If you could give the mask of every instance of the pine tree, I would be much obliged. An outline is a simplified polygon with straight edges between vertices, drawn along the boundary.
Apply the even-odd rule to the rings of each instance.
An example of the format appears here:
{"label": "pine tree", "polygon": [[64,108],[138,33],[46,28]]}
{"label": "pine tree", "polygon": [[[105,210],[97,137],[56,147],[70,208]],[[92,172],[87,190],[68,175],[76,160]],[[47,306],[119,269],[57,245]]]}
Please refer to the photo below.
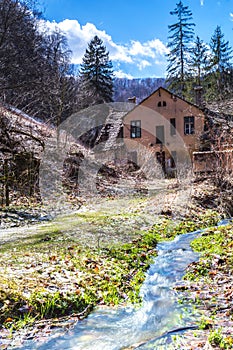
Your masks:
{"label": "pine tree", "polygon": [[81,95],[81,107],[87,107],[91,105],[103,103],[112,102],[113,98],[113,76],[112,63],[109,59],[109,53],[107,52],[102,40],[96,35],[89,43],[82,61],[80,73]]}
{"label": "pine tree", "polygon": [[204,87],[205,83],[205,77],[208,58],[208,48],[206,44],[197,36],[195,40],[194,45],[191,51],[190,62],[189,66],[190,70],[189,79],[185,80],[186,88],[186,92],[185,96],[191,103],[201,104],[204,96],[205,91]]}
{"label": "pine tree", "polygon": [[210,61],[212,63],[212,67],[210,67],[216,71],[223,71],[228,68],[230,67],[230,61],[232,58],[232,48],[229,47],[229,41],[225,41],[224,36],[224,35],[221,30],[221,26],[217,26],[213,35],[211,38],[210,45],[211,51],[212,53],[212,57]]}
{"label": "pine tree", "polygon": [[202,81],[206,70],[207,64],[207,52],[208,50],[206,44],[197,35],[194,45],[194,47],[192,51],[192,65],[191,65],[194,72],[194,76],[195,84],[199,86],[203,85],[202,84]]}
{"label": "pine tree", "polygon": [[211,93],[213,98],[217,96],[222,97],[226,94],[231,90],[232,90],[232,86],[230,86],[232,67],[231,61],[233,57],[233,50],[229,45],[229,41],[225,41],[224,36],[221,30],[221,26],[217,26],[211,39],[210,44],[211,53],[209,61],[209,66],[208,68],[209,72],[208,76],[209,86],[211,86]]}
{"label": "pine tree", "polygon": [[168,48],[170,48],[170,52],[168,55],[167,80],[169,84],[169,88],[182,96],[184,95],[185,91],[185,83],[187,78],[189,74],[188,64],[191,51],[192,50],[191,45],[193,41],[194,37],[194,28],[195,24],[190,22],[192,19],[192,12],[187,8],[189,7],[183,5],[182,1],[180,1],[176,6],[175,10],[169,13],[178,17],[178,21],[173,24],[168,26],[169,30],[168,44]]}

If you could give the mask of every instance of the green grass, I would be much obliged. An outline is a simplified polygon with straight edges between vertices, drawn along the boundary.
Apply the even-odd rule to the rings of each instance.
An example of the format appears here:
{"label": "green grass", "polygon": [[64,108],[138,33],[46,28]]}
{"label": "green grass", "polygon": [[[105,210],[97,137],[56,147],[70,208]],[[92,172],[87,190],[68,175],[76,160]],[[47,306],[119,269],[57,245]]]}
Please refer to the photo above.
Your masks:
{"label": "green grass", "polygon": [[[41,242],[41,234],[39,240],[18,246],[14,253],[4,252],[1,257],[1,264],[3,273],[1,277],[1,290],[0,299],[1,307],[0,322],[12,325],[13,321],[17,327],[17,322],[21,320],[23,315],[20,309],[26,310],[26,318],[29,314],[34,318],[58,317],[76,312],[81,312],[89,305],[93,306],[99,303],[110,305],[116,305],[123,302],[139,302],[139,290],[144,278],[144,273],[151,262],[152,256],[156,254],[156,240],[152,239],[151,235],[142,234],[139,239],[127,244],[113,246],[100,250],[96,248],[89,248],[76,244],[69,246]],[[55,292],[50,292],[49,285],[55,286]],[[10,276],[11,271],[15,271],[15,277]],[[31,268],[30,274],[26,271]],[[50,273],[46,275],[48,268]],[[66,285],[66,290],[62,288]]]}
{"label": "green grass", "polygon": [[[199,237],[194,240],[191,244],[191,247],[196,251],[202,253],[199,261],[191,266],[187,271],[184,279],[194,280],[198,281],[199,279],[204,277],[208,277],[212,267],[212,261],[215,255],[224,263],[229,270],[233,270],[233,258],[232,254],[233,240],[233,225],[229,223],[229,225],[206,229],[204,233]],[[221,263],[219,267],[221,268]]]}
{"label": "green grass", "polygon": [[147,220],[135,204],[146,204],[139,199],[131,203],[135,209],[120,212],[119,209],[112,212],[106,209],[73,214],[61,217],[40,227],[32,234],[10,243],[1,246],[0,251],[0,322],[2,326],[15,329],[35,320],[57,317],[83,312],[88,307],[89,311],[98,304],[113,305],[132,303],[140,303],[139,291],[145,277],[145,273],[156,255],[156,242],[174,238],[177,235],[215,224],[218,219],[216,214],[208,213],[203,216],[176,222],[170,219],[162,217],[156,219],[156,223],[147,230],[140,229],[144,223],[148,224]]}

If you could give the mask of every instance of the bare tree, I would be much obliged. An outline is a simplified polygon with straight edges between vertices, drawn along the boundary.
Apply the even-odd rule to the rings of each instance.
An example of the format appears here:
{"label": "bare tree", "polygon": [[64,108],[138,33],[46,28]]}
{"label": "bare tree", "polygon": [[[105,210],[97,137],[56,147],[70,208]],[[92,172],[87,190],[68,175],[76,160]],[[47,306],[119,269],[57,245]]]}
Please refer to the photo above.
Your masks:
{"label": "bare tree", "polygon": [[76,96],[74,92],[77,86],[76,81],[71,77],[70,66],[70,53],[66,39],[60,32],[56,31],[49,35],[45,32],[38,30],[38,13],[36,12],[34,2],[29,1],[25,2],[17,0],[0,0],[0,99],[3,101],[15,106],[29,114],[34,116],[38,116],[42,119],[56,121],[64,119],[75,107]]}

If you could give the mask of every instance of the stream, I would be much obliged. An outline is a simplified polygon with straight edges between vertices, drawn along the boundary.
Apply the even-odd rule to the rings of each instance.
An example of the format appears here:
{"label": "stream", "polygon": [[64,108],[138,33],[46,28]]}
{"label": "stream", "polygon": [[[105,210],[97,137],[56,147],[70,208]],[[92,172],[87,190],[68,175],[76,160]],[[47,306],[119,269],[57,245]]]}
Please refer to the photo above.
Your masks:
{"label": "stream", "polygon": [[177,293],[173,288],[176,284],[181,284],[186,267],[192,262],[198,259],[198,254],[193,252],[190,247],[190,243],[201,231],[198,231],[177,236],[173,241],[167,242],[159,243],[157,247],[158,253],[148,271],[140,292],[143,301],[141,306],[136,308],[132,306],[115,308],[105,307],[98,307],[85,319],[77,323],[73,328],[63,335],[56,335],[56,331],[45,343],[29,341],[24,343],[23,347],[17,348],[23,350],[32,350],[36,349],[45,350],[110,350],[137,349],[168,349],[168,345],[171,344],[171,336],[178,333],[182,330],[195,327],[195,322],[197,318],[193,313],[192,306],[179,303]]}

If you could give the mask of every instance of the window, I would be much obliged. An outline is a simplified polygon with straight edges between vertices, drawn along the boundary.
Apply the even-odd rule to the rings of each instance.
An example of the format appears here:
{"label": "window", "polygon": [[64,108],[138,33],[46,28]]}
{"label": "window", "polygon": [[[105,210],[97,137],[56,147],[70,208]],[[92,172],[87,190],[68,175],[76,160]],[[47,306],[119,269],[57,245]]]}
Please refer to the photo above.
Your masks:
{"label": "window", "polygon": [[184,117],[184,134],[187,135],[194,134],[194,117],[192,116],[190,117]]}
{"label": "window", "polygon": [[176,119],[174,118],[170,118],[170,134],[171,136],[176,135]]}
{"label": "window", "polygon": [[156,126],[156,144],[164,144],[165,140],[164,133],[164,126]]}
{"label": "window", "polygon": [[167,104],[166,101],[161,102],[163,101],[159,101],[157,105],[159,107],[163,106],[164,108]]}
{"label": "window", "polygon": [[130,137],[133,138],[141,138],[141,120],[134,120],[136,121],[131,121],[130,124]]}

